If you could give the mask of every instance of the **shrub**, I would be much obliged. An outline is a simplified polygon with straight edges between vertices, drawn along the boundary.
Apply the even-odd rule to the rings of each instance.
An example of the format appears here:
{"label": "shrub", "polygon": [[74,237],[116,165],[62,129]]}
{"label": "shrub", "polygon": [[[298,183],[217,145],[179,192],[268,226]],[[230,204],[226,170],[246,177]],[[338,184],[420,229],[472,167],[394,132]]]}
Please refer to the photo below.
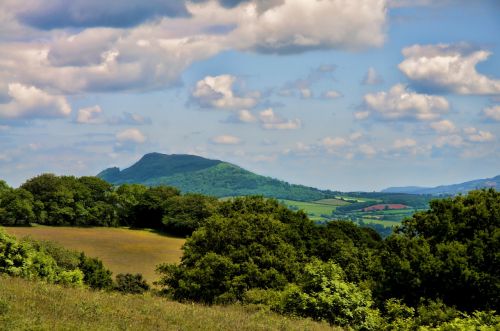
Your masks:
{"label": "shrub", "polygon": [[118,274],[116,277],[116,283],[114,288],[118,291],[126,293],[139,294],[149,290],[150,286],[148,284],[143,278],[142,274],[132,274],[129,273],[125,274]]}

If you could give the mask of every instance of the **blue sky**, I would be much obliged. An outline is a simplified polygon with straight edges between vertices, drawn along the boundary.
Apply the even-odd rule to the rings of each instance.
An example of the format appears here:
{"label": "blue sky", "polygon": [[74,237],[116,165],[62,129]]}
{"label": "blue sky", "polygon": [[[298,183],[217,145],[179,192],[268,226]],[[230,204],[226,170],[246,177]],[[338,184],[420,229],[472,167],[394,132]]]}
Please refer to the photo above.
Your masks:
{"label": "blue sky", "polygon": [[462,0],[228,0],[166,1],[28,0],[5,0],[0,3],[0,178],[15,186],[42,172],[91,176],[110,166],[128,167],[147,152],[188,153],[232,162],[252,171],[296,183],[337,190],[379,190],[389,186],[413,185],[430,186],[500,175],[500,4],[493,0],[468,1]]}

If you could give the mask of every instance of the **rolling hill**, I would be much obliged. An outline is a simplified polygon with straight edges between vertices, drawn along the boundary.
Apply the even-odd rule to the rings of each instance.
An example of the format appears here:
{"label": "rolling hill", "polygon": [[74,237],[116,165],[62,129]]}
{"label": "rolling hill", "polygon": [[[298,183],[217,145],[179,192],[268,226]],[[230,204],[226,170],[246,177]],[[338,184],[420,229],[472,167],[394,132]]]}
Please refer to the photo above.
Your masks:
{"label": "rolling hill", "polygon": [[151,186],[166,185],[177,187],[183,192],[198,193],[220,197],[254,195],[261,195],[274,198],[304,201],[312,201],[334,197],[336,193],[331,191],[325,191],[310,187],[292,184],[276,179],[255,174],[236,165],[218,160],[214,160],[192,155],[169,155],[157,153],[145,154],[137,163],[123,170],[115,167],[107,169],[96,175],[114,185],[133,183]]}
{"label": "rolling hill", "polygon": [[419,187],[415,186],[401,187],[391,187],[383,190],[382,192],[389,193],[397,193],[420,194],[429,194],[437,196],[442,195],[455,195],[461,193],[466,193],[469,191],[482,188],[494,188],[498,190],[500,189],[500,175],[492,178],[480,179],[465,182],[457,184],[447,185],[443,185],[435,187]]}

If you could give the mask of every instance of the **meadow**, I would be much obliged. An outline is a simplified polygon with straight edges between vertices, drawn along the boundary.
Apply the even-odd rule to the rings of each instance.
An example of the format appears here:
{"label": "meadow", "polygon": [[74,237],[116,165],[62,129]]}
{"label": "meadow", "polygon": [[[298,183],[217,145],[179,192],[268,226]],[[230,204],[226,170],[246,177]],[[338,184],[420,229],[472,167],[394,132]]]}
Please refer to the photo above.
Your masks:
{"label": "meadow", "polygon": [[308,202],[289,200],[278,200],[292,210],[302,210],[308,215],[311,220],[316,221],[324,221],[328,220],[330,216],[337,206],[342,205],[343,200],[331,199],[321,200],[312,202]]}
{"label": "meadow", "polygon": [[158,279],[155,269],[156,265],[166,262],[179,262],[182,255],[181,248],[185,241],[184,239],[166,236],[152,231],[121,228],[94,227],[90,228],[38,226],[29,227],[6,227],[5,230],[18,238],[29,236],[38,240],[54,241],[69,249],[85,252],[87,256],[96,257],[102,260],[106,267],[110,269],[114,275],[121,273],[141,273],[149,283]]}
{"label": "meadow", "polygon": [[75,288],[71,288],[14,278],[0,276],[0,330],[123,330],[342,330],[338,328],[334,328],[325,323],[319,323],[306,319],[298,319],[282,316],[259,309],[235,305],[227,306],[207,306],[196,304],[174,302],[151,294],[137,295],[126,295],[115,292],[101,292]]}

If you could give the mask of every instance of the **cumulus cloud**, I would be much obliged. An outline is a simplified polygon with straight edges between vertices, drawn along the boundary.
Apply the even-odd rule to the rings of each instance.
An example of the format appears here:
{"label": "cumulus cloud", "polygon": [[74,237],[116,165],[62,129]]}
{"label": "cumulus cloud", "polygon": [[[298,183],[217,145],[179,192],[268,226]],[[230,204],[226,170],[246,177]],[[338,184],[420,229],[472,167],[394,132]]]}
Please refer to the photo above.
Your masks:
{"label": "cumulus cloud", "polygon": [[314,96],[313,95],[312,86],[317,83],[324,80],[333,80],[333,74],[337,66],[328,64],[325,64],[311,70],[308,75],[286,83],[279,91],[278,95],[288,97],[293,96],[297,96],[303,99],[308,99]]}
{"label": "cumulus cloud", "polygon": [[363,85],[378,85],[382,83],[383,83],[383,79],[377,71],[372,67],[370,67],[365,75],[365,76],[362,82]]}
{"label": "cumulus cloud", "polygon": [[241,122],[247,123],[251,123],[257,121],[257,119],[255,115],[248,110],[241,110],[237,112],[238,116],[238,120]]}
{"label": "cumulus cloud", "polygon": [[137,144],[141,144],[145,143],[147,139],[145,135],[139,130],[136,128],[130,128],[119,132],[116,135],[116,139],[119,143],[123,144],[130,143]]}
{"label": "cumulus cloud", "polygon": [[337,48],[346,49],[358,49],[381,46],[385,39],[386,7],[386,0],[354,0],[350,1],[338,0],[319,1],[303,0],[285,0],[282,5],[277,6],[259,14],[255,5],[247,7],[246,15],[242,16],[239,26],[232,35],[236,48],[249,49],[266,53],[295,53],[309,50]]}
{"label": "cumulus cloud", "polygon": [[452,122],[448,120],[442,120],[440,121],[434,122],[430,124],[430,127],[434,130],[439,133],[451,133],[455,131],[456,131],[456,127],[453,122]]}
{"label": "cumulus cloud", "polygon": [[441,148],[445,146],[449,146],[457,148],[463,146],[464,142],[463,138],[459,135],[457,134],[452,134],[454,135],[449,135],[441,136],[437,137],[437,138],[435,142],[435,146]]}
{"label": "cumulus cloud", "polygon": [[218,76],[208,76],[196,83],[196,87],[192,93],[191,97],[193,101],[202,107],[209,108],[225,109],[252,108],[256,105],[260,96],[258,93],[253,93],[253,95],[239,96],[234,92],[234,85],[237,80],[235,76],[229,75],[222,75]]}
{"label": "cumulus cloud", "polygon": [[65,97],[56,95],[52,95],[34,86],[29,86],[18,83],[12,83],[7,85],[7,94],[9,99],[4,103],[0,103],[0,118],[9,119],[25,119],[48,118],[67,117],[71,112],[71,108]]}
{"label": "cumulus cloud", "polygon": [[274,113],[273,108],[269,108],[260,112],[258,117],[261,124],[262,128],[270,130],[293,130],[301,128],[302,124],[300,119],[286,119]]}
{"label": "cumulus cloud", "polygon": [[405,138],[401,139],[396,139],[393,144],[393,147],[396,149],[402,149],[416,147],[417,143],[414,139],[410,138]]}
{"label": "cumulus cloud", "polygon": [[335,90],[329,90],[324,92],[323,91],[322,97],[325,99],[336,99],[342,97],[342,93],[339,92]]}
{"label": "cumulus cloud", "polygon": [[164,16],[188,16],[188,12],[185,6],[185,2],[181,0],[168,1],[160,0],[123,0],[118,2],[112,1],[90,0],[74,0],[70,1],[60,0],[25,0],[17,15],[22,22],[36,28],[43,29],[49,29],[72,27],[94,27],[98,26],[119,27],[130,27],[151,19]]}
{"label": "cumulus cloud", "polygon": [[96,106],[79,109],[77,117],[76,122],[82,124],[100,124],[104,122],[104,120],[101,115],[102,115],[102,110],[100,106],[96,105],[94,105]]}
{"label": "cumulus cloud", "polygon": [[490,119],[494,121],[500,121],[500,105],[496,105],[494,106],[488,107],[483,110],[483,112],[482,112],[484,117]]}
{"label": "cumulus cloud", "polygon": [[491,53],[484,50],[474,50],[470,47],[462,44],[454,45],[443,44],[435,45],[417,45],[402,49],[405,60],[399,64],[399,69],[411,80],[429,88],[435,88],[453,92],[458,94],[469,95],[485,95],[500,94],[500,79],[494,79],[480,73],[476,70],[476,65],[481,62],[487,60]]}
{"label": "cumulus cloud", "polygon": [[218,135],[220,136],[213,137],[210,141],[214,144],[227,145],[237,145],[241,143],[241,139],[238,137],[230,135]]}
{"label": "cumulus cloud", "polygon": [[473,127],[469,127],[464,129],[465,135],[466,133],[467,139],[471,142],[480,143],[493,141],[495,137],[491,132],[487,131],[479,130]]}
{"label": "cumulus cloud", "polygon": [[[364,103],[368,111],[377,115],[383,119],[391,120],[410,119],[422,121],[437,120],[441,115],[449,110],[449,103],[444,97],[421,94],[408,90],[406,86],[402,84],[397,84],[391,88],[388,92],[380,92],[372,94],[368,94],[364,96]],[[365,111],[354,114],[359,119],[367,118],[370,114]]]}

